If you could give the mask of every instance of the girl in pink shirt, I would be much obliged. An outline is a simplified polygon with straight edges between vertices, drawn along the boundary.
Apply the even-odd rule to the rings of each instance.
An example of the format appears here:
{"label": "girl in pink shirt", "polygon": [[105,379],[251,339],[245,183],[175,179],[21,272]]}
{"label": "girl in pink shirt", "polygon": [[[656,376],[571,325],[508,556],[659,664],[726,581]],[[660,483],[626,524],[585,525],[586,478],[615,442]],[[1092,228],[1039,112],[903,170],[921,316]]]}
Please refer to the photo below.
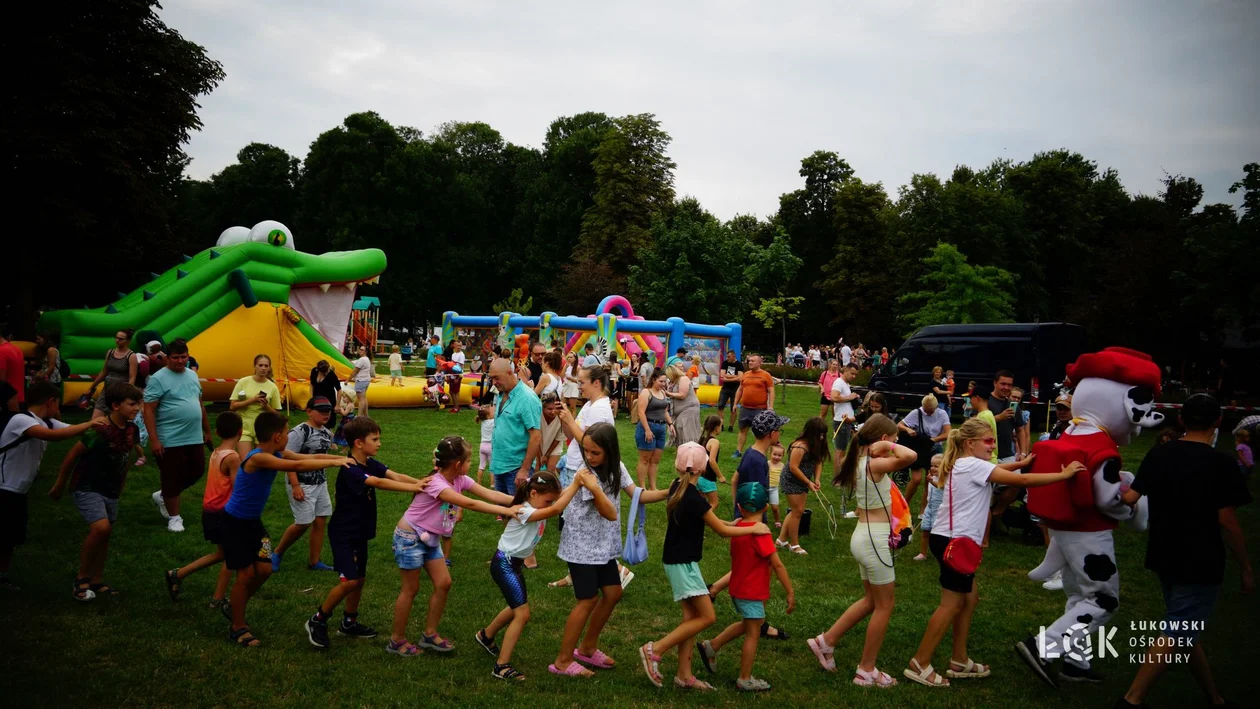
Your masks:
{"label": "girl in pink shirt", "polygon": [[[454,645],[438,635],[437,630],[452,583],[438,540],[453,529],[458,508],[507,517],[513,517],[519,507],[512,507],[512,497],[480,485],[468,476],[472,446],[460,436],[448,436],[440,441],[434,452],[434,475],[423,491],[416,494],[394,530],[393,549],[402,579],[402,587],[396,605],[390,641],[386,648],[391,653],[407,656],[419,654],[419,648],[428,648],[440,652],[451,652]],[[421,568],[427,573],[435,588],[429,602],[425,628],[419,643],[413,645],[406,640],[406,630],[413,602],[418,589]],[[494,504],[464,496],[465,490]]]}

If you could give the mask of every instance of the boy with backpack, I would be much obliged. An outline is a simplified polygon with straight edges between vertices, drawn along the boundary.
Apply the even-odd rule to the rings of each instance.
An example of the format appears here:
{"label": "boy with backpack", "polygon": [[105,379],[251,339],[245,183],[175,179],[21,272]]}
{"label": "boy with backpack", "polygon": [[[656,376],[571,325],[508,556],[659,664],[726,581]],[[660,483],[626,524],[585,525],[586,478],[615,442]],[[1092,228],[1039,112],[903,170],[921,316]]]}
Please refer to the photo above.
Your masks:
{"label": "boy with backpack", "polygon": [[[309,528],[311,532],[309,544],[308,569],[314,571],[333,571],[332,567],[322,562],[321,557],[327,522],[333,510],[327,484],[325,470],[302,472],[288,472],[286,490],[294,520],[284,533],[272,556],[273,571],[279,571],[283,555]],[[306,404],[307,420],[289,431],[286,450],[301,454],[326,454],[332,444],[332,433],[326,426],[332,413],[332,403],[325,397],[312,397]]]}
{"label": "boy with backpack", "polygon": [[13,415],[0,433],[0,590],[21,590],[8,576],[14,549],[25,542],[28,517],[28,491],[35,478],[48,443],[68,439],[79,435],[90,429],[109,425],[105,419],[98,419],[72,426],[60,421],[60,392],[57,386],[46,381],[35,381],[26,389],[27,412]]}

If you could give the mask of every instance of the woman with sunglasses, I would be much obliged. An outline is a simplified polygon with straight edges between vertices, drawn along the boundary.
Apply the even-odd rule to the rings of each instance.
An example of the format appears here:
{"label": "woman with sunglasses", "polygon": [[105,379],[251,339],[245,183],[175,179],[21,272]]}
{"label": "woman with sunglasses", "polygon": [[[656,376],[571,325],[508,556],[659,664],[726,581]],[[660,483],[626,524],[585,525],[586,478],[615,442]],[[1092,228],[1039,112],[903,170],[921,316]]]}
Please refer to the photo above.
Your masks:
{"label": "woman with sunglasses", "polygon": [[[116,331],[115,340],[115,347],[106,352],[102,370],[94,379],[86,395],[86,399],[92,399],[98,387],[103,383],[107,386],[115,382],[123,382],[134,385],[136,381],[139,361],[136,353],[130,350],[129,343],[134,331],[130,329]],[[103,395],[96,402],[92,415],[92,419],[102,418],[109,415],[110,411]]]}

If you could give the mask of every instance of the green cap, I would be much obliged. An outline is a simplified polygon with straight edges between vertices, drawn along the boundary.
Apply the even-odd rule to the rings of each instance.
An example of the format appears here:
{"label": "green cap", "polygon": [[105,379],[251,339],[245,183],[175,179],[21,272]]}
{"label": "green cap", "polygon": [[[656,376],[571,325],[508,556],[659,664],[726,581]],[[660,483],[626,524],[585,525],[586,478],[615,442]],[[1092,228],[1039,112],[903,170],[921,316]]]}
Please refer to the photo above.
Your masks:
{"label": "green cap", "polygon": [[737,491],[736,501],[743,512],[755,512],[763,510],[768,503],[768,493],[765,487],[756,482],[748,482],[740,485]]}

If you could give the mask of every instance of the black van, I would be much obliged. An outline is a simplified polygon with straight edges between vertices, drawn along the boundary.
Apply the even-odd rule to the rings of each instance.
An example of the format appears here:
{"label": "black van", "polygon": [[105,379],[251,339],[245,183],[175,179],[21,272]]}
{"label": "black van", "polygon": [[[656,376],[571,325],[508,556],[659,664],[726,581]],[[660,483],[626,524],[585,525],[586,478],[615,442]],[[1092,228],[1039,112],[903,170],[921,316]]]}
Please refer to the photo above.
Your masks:
{"label": "black van", "polygon": [[895,408],[904,411],[918,406],[923,395],[932,392],[932,369],[937,366],[954,371],[956,397],[964,395],[969,381],[991,386],[995,372],[1004,368],[1014,374],[1015,384],[1026,392],[1025,401],[1030,403],[1045,402],[1052,396],[1056,384],[1063,381],[1066,366],[1084,352],[1085,334],[1082,327],[1073,324],[1057,323],[978,324],[956,324],[928,326],[917,331],[897,349],[894,357],[871,378],[870,389],[883,392]]}

